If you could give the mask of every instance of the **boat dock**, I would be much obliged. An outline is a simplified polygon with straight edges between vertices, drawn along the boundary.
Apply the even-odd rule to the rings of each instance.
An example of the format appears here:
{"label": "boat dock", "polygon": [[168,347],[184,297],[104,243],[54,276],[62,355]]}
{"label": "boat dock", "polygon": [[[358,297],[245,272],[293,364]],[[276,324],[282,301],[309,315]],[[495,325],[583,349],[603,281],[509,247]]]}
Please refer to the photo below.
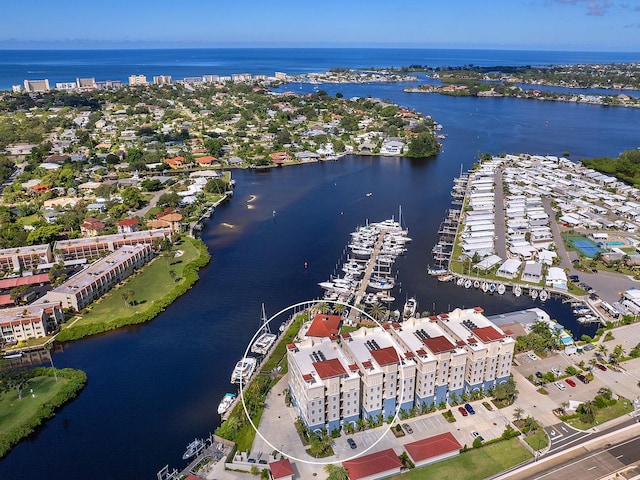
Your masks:
{"label": "boat dock", "polygon": [[[371,259],[367,262],[363,277],[356,292],[354,305],[360,305],[364,299],[368,285],[373,273],[377,258],[380,253],[387,230],[382,228],[379,233],[371,255]],[[349,319],[355,320],[359,313],[355,308],[352,308],[348,316]]]}

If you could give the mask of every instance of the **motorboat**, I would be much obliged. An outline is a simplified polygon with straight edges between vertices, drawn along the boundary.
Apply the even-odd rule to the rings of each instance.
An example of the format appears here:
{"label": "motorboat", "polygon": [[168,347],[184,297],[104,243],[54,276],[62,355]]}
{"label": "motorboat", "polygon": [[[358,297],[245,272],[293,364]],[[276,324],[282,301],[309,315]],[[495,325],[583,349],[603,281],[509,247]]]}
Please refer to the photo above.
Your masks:
{"label": "motorboat", "polygon": [[538,297],[541,302],[544,302],[548,299],[549,295],[547,290],[544,289],[539,292],[539,296]]}
{"label": "motorboat", "polygon": [[467,279],[464,284],[464,288],[467,289],[469,289],[472,285],[472,281],[469,279]]}
{"label": "motorboat", "polygon": [[489,289],[489,285],[486,281],[482,283],[481,288],[484,293],[486,293]]}
{"label": "motorboat", "polygon": [[182,457],[184,461],[196,455],[205,448],[205,444],[203,440],[196,438],[195,440],[188,444],[187,448],[185,452]]}
{"label": "motorboat", "polygon": [[411,318],[415,316],[417,309],[417,302],[415,298],[411,297],[406,300],[406,301],[404,305],[403,312],[403,317],[406,318]]}
{"label": "motorboat", "polygon": [[257,363],[256,358],[252,357],[245,357],[238,361],[232,373],[231,378],[231,384],[245,383],[251,376],[255,370]]}
{"label": "motorboat", "polygon": [[220,402],[217,409],[218,414],[223,415],[229,408],[232,404],[236,397],[236,394],[232,393],[226,393],[225,395]]}
{"label": "motorboat", "polygon": [[503,295],[504,294],[506,290],[506,286],[502,283],[497,286],[497,292],[499,295]]}
{"label": "motorboat", "polygon": [[515,285],[513,288],[513,293],[516,297],[520,297],[522,293],[522,289],[520,285]]}
{"label": "motorboat", "polygon": [[534,300],[537,299],[538,295],[538,291],[539,290],[531,288],[529,293],[531,298]]}
{"label": "motorboat", "polygon": [[374,289],[381,290],[388,290],[393,289],[395,283],[393,279],[372,278],[368,283],[368,286]]}

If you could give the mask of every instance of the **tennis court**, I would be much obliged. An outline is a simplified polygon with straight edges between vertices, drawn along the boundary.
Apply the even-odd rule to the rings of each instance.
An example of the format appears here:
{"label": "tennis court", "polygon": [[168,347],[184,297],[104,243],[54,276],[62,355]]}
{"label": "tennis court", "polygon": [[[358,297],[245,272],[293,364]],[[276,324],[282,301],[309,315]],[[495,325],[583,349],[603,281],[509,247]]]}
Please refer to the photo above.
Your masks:
{"label": "tennis court", "polygon": [[593,258],[599,253],[604,251],[597,245],[592,241],[585,237],[580,236],[576,236],[572,237],[565,237],[565,241],[569,243],[576,249],[584,256],[589,258]]}

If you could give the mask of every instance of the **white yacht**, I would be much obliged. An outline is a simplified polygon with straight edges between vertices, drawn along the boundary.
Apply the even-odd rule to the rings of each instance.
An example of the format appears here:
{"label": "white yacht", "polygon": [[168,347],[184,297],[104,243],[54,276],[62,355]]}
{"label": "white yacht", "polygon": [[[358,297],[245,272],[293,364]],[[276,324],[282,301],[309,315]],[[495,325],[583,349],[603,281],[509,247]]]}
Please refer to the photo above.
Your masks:
{"label": "white yacht", "polygon": [[236,365],[232,373],[231,378],[231,383],[234,384],[242,383],[246,383],[251,376],[255,370],[257,362],[255,357],[243,357]]}

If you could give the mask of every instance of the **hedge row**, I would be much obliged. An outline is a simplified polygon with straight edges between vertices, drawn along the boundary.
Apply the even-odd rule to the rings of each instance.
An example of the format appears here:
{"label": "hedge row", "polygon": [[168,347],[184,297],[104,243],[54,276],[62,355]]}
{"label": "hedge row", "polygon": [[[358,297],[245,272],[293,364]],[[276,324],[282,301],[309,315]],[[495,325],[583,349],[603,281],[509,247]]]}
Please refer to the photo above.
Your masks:
{"label": "hedge row", "polygon": [[56,340],[58,342],[76,340],[88,336],[106,332],[112,330],[126,326],[148,322],[154,318],[179,297],[188,291],[191,287],[199,278],[198,271],[209,263],[210,259],[210,255],[205,244],[200,241],[189,239],[187,241],[191,240],[199,251],[200,255],[190,263],[186,265],[183,271],[182,280],[171,290],[161,298],[155,301],[152,306],[143,312],[137,313],[127,317],[115,318],[106,322],[86,324],[78,324],[63,330],[57,335]]}
{"label": "hedge row", "polygon": [[[7,454],[21,439],[29,435],[46,420],[54,416],[57,409],[76,397],[86,384],[87,377],[84,371],[65,368],[67,369],[56,370],[57,378],[64,378],[66,382],[49,402],[42,404],[34,416],[25,420],[25,423],[8,432],[0,438],[0,458]],[[41,367],[32,370],[34,377],[48,376],[53,378],[54,374],[54,369],[50,367],[47,368]]]}

